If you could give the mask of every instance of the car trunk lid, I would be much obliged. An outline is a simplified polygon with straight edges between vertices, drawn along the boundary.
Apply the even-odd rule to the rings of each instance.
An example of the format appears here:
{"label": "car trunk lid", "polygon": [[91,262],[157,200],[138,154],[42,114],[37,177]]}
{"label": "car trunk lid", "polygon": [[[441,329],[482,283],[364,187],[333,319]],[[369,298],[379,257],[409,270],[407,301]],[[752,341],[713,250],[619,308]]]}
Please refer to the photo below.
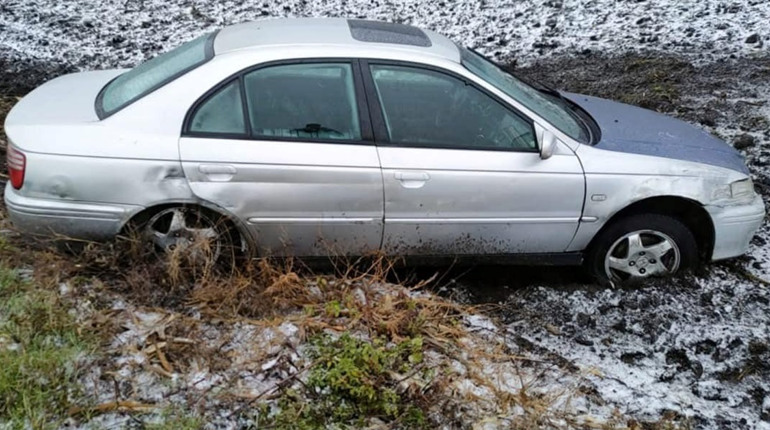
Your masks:
{"label": "car trunk lid", "polygon": [[109,81],[121,74],[124,70],[108,70],[106,71],[84,72],[66,75],[52,80],[35,89],[24,97],[12,108],[7,117],[5,123],[6,134],[19,145],[24,146],[24,142],[19,142],[12,137],[17,130],[29,126],[34,127],[48,125],[68,125],[99,121],[94,104],[98,93]]}

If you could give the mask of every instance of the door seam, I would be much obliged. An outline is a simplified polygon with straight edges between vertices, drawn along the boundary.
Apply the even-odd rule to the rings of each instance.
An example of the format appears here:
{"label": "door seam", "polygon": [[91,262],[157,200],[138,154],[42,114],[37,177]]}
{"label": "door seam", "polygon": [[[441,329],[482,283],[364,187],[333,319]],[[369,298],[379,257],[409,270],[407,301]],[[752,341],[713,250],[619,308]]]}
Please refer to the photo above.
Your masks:
{"label": "door seam", "polygon": [[386,201],[384,173],[375,130],[372,105],[367,88],[367,81],[364,75],[365,71],[362,63],[358,58],[355,61],[358,67],[363,86],[363,94],[364,100],[367,106],[367,112],[370,118],[370,122],[374,144],[378,160],[381,183],[382,207],[381,229],[380,242],[378,248],[379,252],[383,250],[386,221]]}

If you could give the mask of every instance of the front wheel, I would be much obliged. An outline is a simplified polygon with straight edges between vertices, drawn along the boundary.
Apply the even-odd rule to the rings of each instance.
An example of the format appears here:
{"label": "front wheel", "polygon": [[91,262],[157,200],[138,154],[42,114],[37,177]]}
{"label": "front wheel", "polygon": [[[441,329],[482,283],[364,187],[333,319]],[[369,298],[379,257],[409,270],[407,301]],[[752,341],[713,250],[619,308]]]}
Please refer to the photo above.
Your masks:
{"label": "front wheel", "polygon": [[691,231],[679,220],[669,216],[657,214],[645,214],[627,217],[617,221],[599,234],[588,253],[586,263],[591,274],[601,283],[613,285],[617,285],[650,277],[660,277],[673,275],[694,267],[698,259],[697,243]]}

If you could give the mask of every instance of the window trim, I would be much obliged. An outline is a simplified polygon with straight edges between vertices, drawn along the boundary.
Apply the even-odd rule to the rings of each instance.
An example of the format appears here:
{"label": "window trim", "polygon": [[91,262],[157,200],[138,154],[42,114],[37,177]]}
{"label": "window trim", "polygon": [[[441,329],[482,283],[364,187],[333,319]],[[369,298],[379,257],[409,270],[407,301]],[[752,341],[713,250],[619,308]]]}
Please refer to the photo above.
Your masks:
{"label": "window trim", "polygon": [[109,112],[103,109],[103,99],[106,89],[117,79],[124,74],[123,73],[113,78],[101,88],[95,100],[94,105],[97,116],[100,121],[108,118],[121,111],[163,87],[169,84],[184,75],[202,66],[212,60],[215,56],[214,46],[215,40],[220,30],[216,30],[208,35],[204,47],[204,60],[184,69],[144,91],[132,99],[132,100]]}
{"label": "window trim", "polygon": [[[358,59],[332,57],[334,58],[305,58],[270,61],[245,68],[229,76],[207,91],[194,102],[188,110],[184,119],[180,137],[258,141],[346,144],[363,145],[373,145],[375,140],[372,128],[372,121],[366,97],[362,74]],[[350,65],[352,76],[361,138],[361,140],[329,139],[275,136],[253,136],[251,121],[248,114],[247,96],[243,77],[248,74],[262,69],[279,66],[309,64],[325,64],[323,63],[336,64],[346,63]],[[242,106],[246,128],[246,134],[241,134],[209,132],[199,132],[190,130],[193,117],[199,107],[219,90],[234,80],[238,80],[241,92]]]}
{"label": "window trim", "polygon": [[371,68],[372,65],[396,66],[406,67],[439,73],[458,80],[474,88],[501,105],[505,109],[531,126],[533,136],[536,136],[534,120],[525,115],[496,95],[466,77],[449,70],[439,67],[426,64],[396,60],[362,59],[360,63],[367,97],[369,101],[376,144],[380,146],[395,147],[446,149],[503,152],[530,153],[539,153],[539,145],[536,140],[534,149],[528,150],[512,148],[498,148],[494,147],[484,148],[468,145],[458,146],[454,145],[411,142],[391,142],[387,128],[381,101],[378,95]]}

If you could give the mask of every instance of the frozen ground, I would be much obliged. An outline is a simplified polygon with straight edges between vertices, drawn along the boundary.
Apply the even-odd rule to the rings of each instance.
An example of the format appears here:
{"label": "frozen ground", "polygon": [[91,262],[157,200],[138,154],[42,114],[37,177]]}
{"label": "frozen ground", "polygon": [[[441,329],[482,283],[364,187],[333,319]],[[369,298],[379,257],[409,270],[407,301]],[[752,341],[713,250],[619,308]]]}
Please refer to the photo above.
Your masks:
{"label": "frozen ground", "polygon": [[[445,1],[289,1],[283,2],[116,0],[103,1],[5,0],[0,5],[0,92],[19,95],[45,78],[70,70],[127,66],[204,32],[230,23],[279,16],[351,16],[407,22],[434,29],[504,60],[520,64],[520,72],[570,90],[623,100],[678,116],[722,136],[746,153],[756,183],[766,198],[770,197],[770,47],[763,39],[770,37],[770,1],[653,0]],[[691,417],[694,428],[715,429],[770,428],[770,246],[770,227],[766,223],[753,241],[749,256],[732,262],[712,265],[699,275],[637,288],[604,291],[582,283],[582,278],[572,271],[485,267],[452,275],[458,279],[446,292],[466,301],[501,304],[499,333],[514,351],[559,362],[559,373],[543,373],[554,384],[570,382],[569,373],[591,385],[595,401],[579,404],[587,413],[606,418],[613,408],[641,421],[669,415]]]}
{"label": "frozen ground", "polygon": [[[269,1],[149,0],[4,0],[0,5],[0,51],[5,59],[50,63],[82,69],[128,66],[198,35],[229,24],[258,19],[288,16],[338,16],[377,19],[408,23],[439,31],[466,45],[478,48],[502,60],[517,60],[528,62],[543,57],[592,51],[611,52],[651,49],[679,53],[701,61],[732,56],[750,56],[766,49],[764,39],[770,36],[770,3],[763,0],[728,1],[724,0],[482,0],[475,1],[397,0],[305,0]],[[12,70],[19,65],[6,63],[4,67]]]}

